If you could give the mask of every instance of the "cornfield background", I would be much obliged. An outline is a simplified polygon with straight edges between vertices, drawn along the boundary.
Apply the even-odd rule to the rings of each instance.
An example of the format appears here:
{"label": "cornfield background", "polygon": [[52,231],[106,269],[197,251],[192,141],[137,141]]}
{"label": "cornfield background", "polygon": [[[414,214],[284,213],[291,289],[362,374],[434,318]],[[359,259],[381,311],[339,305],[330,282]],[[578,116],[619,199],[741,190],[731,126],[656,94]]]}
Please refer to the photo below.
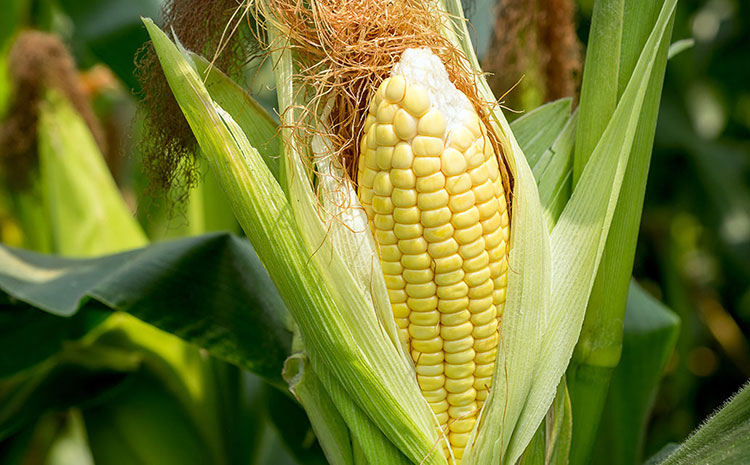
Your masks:
{"label": "cornfield background", "polygon": [[[310,422],[314,413],[292,396],[279,368],[300,342],[287,331],[289,315],[233,214],[226,196],[204,158],[187,164],[176,139],[199,151],[177,107],[153,101],[155,84],[148,76],[147,31],[141,17],[159,18],[164,7],[159,0],[0,0],[0,280],[0,464],[329,464]],[[571,368],[566,376],[573,404],[573,445],[569,463],[635,464],[671,450],[744,386],[750,375],[750,78],[750,4],[741,0],[681,0],[676,7],[632,276],[645,293],[630,292],[628,305],[653,309],[654,320],[626,316],[621,362],[595,396],[587,397]],[[585,57],[598,31],[591,29],[596,0],[477,0],[463,4],[477,55],[520,143],[535,115],[549,115],[548,126],[567,124],[570,109],[579,106]],[[258,134],[246,134],[256,148],[279,154],[280,135],[263,141],[279,122],[273,62],[250,44],[254,22],[245,15],[238,32],[228,27],[245,3],[175,0],[167,4],[167,21],[158,24],[191,51],[196,68],[224,70],[256,99],[237,103],[253,107],[249,119],[265,108],[272,117],[250,120]],[[742,458],[750,455],[738,439],[750,433],[747,395],[727,436]],[[208,74],[206,89],[231,89],[226,96],[211,96],[229,109],[238,96],[223,75]],[[597,420],[578,434],[575,419],[590,409]],[[44,271],[37,281],[18,278],[35,266]],[[266,161],[277,180],[284,176],[274,159]],[[152,128],[155,114],[166,123],[167,133]],[[534,459],[529,452],[520,463],[551,463]],[[75,268],[77,274],[59,280],[53,278]],[[168,157],[150,158],[153,151],[168,151]],[[94,294],[79,294],[94,282]]]}

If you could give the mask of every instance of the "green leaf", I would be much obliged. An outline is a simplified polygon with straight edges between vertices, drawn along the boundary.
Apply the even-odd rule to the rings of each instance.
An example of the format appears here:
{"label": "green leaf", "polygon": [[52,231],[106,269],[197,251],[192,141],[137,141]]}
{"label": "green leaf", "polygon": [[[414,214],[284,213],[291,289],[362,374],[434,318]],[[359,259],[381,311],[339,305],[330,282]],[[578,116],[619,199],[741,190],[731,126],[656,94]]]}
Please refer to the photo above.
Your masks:
{"label": "green leaf", "polygon": [[678,447],[673,449],[668,456],[647,461],[647,465],[700,465],[704,464],[719,465],[732,465],[746,463],[750,460],[750,411],[750,386],[746,384],[739,393],[734,396],[717,412],[711,417],[683,443]]}
{"label": "green leaf", "polygon": [[536,166],[540,158],[550,147],[558,136],[570,115],[572,102],[571,98],[564,98],[540,106],[510,123],[510,127],[532,170],[536,173]]}
{"label": "green leaf", "polygon": [[[93,309],[104,309],[127,312],[140,319],[206,349],[213,354],[259,375],[277,386],[285,386],[280,376],[283,362],[290,348],[290,335],[284,328],[285,308],[273,284],[247,242],[225,234],[212,234],[204,236],[157,244],[143,249],[87,260],[63,259],[0,246],[0,295],[21,303],[21,307],[6,307],[3,312],[34,311],[24,307],[30,305],[51,314],[68,317]],[[59,319],[62,329],[71,320]],[[17,345],[3,350],[19,351]]]}
{"label": "green leaf", "polygon": [[164,465],[217,463],[217,458],[211,454],[211,449],[177,399],[153,376],[144,372],[135,376],[108,403],[83,410],[88,437],[95,462],[115,465],[150,464],[164,464]]}
{"label": "green leaf", "polygon": [[[655,47],[656,58],[648,82],[620,192],[607,241],[588,304],[584,323],[568,374],[575,419],[577,427],[574,434],[572,463],[587,463],[606,393],[609,377],[620,356],[622,337],[622,324],[646,185],[673,20],[670,16],[663,39]],[[588,158],[587,148],[599,141],[600,128],[595,120],[605,120],[611,116],[611,100],[623,102],[627,86],[635,75],[636,64],[646,51],[652,53],[647,42],[669,2],[656,2],[649,0],[622,2],[616,0],[598,2],[594,12],[591,41],[599,41],[589,49],[582,93],[578,132],[574,162],[574,184]],[[600,60],[597,51],[600,44],[614,42],[621,43],[614,57],[617,61],[613,66],[612,57]],[[613,80],[618,85],[602,85],[601,79]]]}
{"label": "green leaf", "polygon": [[596,443],[596,448],[592,463],[615,465],[632,465],[640,463],[645,432],[650,412],[665,365],[676,344],[680,323],[679,318],[661,303],[646,293],[635,281],[631,281],[625,318],[622,357],[613,374]]}
{"label": "green leaf", "polygon": [[[552,294],[543,351],[535,366],[536,376],[525,402],[526,412],[520,417],[517,429],[517,444],[511,443],[509,452],[504,459],[511,463],[520,455],[550,402],[558,381],[557,374],[562,375],[576,341],[583,319],[584,312],[604,248],[638,126],[641,111],[661,43],[668,42],[668,30],[677,0],[668,0],[661,11],[658,20],[645,45],[632,76],[614,113],[583,171],[570,199],[551,234],[552,268]],[[528,348],[519,343],[517,350],[526,352]],[[550,380],[555,380],[554,387],[550,386]]]}

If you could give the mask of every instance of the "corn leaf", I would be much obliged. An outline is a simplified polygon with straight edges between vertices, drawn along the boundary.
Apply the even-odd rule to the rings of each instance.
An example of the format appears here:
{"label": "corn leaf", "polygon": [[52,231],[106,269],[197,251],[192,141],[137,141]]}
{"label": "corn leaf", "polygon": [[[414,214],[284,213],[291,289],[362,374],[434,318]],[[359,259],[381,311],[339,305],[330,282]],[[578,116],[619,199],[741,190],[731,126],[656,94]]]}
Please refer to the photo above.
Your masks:
{"label": "corn leaf", "polygon": [[[290,335],[284,328],[285,308],[271,281],[247,242],[225,234],[213,234],[201,237],[157,244],[147,248],[94,259],[74,260],[48,256],[1,246],[0,251],[0,298],[13,305],[2,308],[4,316],[30,319],[28,312],[37,312],[44,318],[56,318],[59,326],[64,328],[79,315],[84,319],[90,310],[125,311],[142,320],[204,348],[215,355],[260,375],[275,385],[285,385],[281,379],[282,364],[290,348]],[[2,325],[3,331],[20,330],[16,325]],[[15,345],[2,353],[16,353],[21,349]],[[37,339],[29,337],[26,345],[39,343]],[[8,340],[4,336],[0,341],[11,343],[17,339]],[[55,342],[59,344],[66,339],[62,337]]]}
{"label": "corn leaf", "polygon": [[723,465],[731,465],[750,462],[750,443],[747,439],[750,435],[750,388],[747,384],[717,412],[711,417],[683,443],[672,450],[667,456],[648,461],[646,465],[698,465],[702,464]]}
{"label": "corn leaf", "polygon": [[[670,19],[664,40],[659,44],[654,69],[649,81],[628,164],[604,253],[591,294],[579,342],[576,348],[568,375],[576,421],[585,426],[579,427],[574,435],[573,463],[586,462],[597,427],[610,375],[619,358],[622,341],[622,324],[646,184],[672,25]],[[612,63],[593,60],[587,69],[594,80],[588,81],[585,75],[580,112],[581,120],[607,118],[611,99],[621,99],[641,53],[664,3],[647,0],[624,2],[603,2],[602,8],[596,10],[592,27],[599,34],[591,40],[621,42],[616,69],[607,69]],[[585,128],[579,125],[578,136],[585,138],[577,144],[574,165],[574,183],[589,153],[581,151],[599,137],[596,127]],[[616,79],[618,86],[601,86],[601,73],[607,74],[607,79]],[[610,9],[622,8],[621,17],[610,18]],[[587,373],[578,373],[578,367]]]}
{"label": "corn leaf", "polygon": [[668,42],[671,20],[677,0],[667,0],[664,5],[655,26],[644,47],[631,78],[603,135],[593,152],[572,194],[551,235],[553,264],[552,295],[545,347],[536,371],[535,381],[526,401],[526,410],[518,426],[518,445],[511,444],[508,458],[511,464],[521,452],[546,408],[554,393],[548,382],[553,379],[557,382],[569,360],[581,326],[585,309],[605,244],[639,122],[640,113],[661,44]]}
{"label": "corn leaf", "polygon": [[623,347],[622,357],[613,375],[598,434],[592,463],[614,465],[633,465],[640,463],[647,422],[664,367],[676,343],[681,321],[674,313],[648,294],[633,280],[630,285],[624,326]]}
{"label": "corn leaf", "polygon": [[317,266],[310,266],[311,254],[296,225],[289,203],[257,151],[250,145],[241,129],[228,114],[214,103],[188,60],[150,20],[143,20],[151,36],[169,83],[204,153],[228,195],[234,211],[302,331],[305,345],[316,373],[326,364],[356,403],[412,461],[428,463],[445,463],[444,458],[432,450],[434,431],[419,414],[414,415],[422,406],[409,401],[416,398],[407,391],[399,390],[400,386],[416,382],[404,371],[401,357],[389,357],[386,351],[373,350],[385,347],[398,354],[391,342],[380,333],[378,327],[364,325],[363,318],[354,319],[354,310],[368,307],[356,305],[365,297],[351,289],[342,289],[340,281],[331,286]]}

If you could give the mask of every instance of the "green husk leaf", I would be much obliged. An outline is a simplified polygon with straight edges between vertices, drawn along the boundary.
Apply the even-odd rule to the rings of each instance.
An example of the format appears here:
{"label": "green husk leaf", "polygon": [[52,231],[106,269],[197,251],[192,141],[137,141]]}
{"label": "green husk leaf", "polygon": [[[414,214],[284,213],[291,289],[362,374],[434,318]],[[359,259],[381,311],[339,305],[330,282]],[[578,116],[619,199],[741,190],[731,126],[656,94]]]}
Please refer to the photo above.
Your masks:
{"label": "green husk leaf", "polygon": [[350,434],[345,422],[329,395],[313,371],[306,356],[302,353],[298,353],[289,357],[285,363],[283,375],[289,386],[289,390],[293,393],[305,410],[312,425],[313,429],[323,448],[327,458],[331,465],[353,465],[354,463]]}
{"label": "green husk leaf", "polygon": [[542,156],[549,148],[555,140],[570,116],[572,102],[572,98],[563,98],[540,106],[510,123],[510,127],[514,134],[519,145],[522,149],[528,163],[536,174],[537,164]]}
{"label": "green husk leaf", "polygon": [[[397,350],[378,326],[366,325],[364,320],[375,319],[375,312],[362,312],[367,297],[353,289],[342,288],[340,280],[331,285],[318,266],[310,266],[311,260],[317,261],[298,230],[291,206],[258,153],[249,143],[241,129],[228,114],[214,103],[188,60],[150,20],[144,19],[171,87],[203,151],[229,197],[236,215],[278,288],[300,328],[316,375],[328,368],[355,402],[390,440],[414,462],[445,464],[445,458],[432,451],[435,433],[425,412],[428,408],[418,393],[415,380],[411,379]],[[294,201],[305,201],[305,193],[302,189]],[[284,93],[285,81],[276,83],[280,93]],[[399,387],[413,385],[414,393]]]}

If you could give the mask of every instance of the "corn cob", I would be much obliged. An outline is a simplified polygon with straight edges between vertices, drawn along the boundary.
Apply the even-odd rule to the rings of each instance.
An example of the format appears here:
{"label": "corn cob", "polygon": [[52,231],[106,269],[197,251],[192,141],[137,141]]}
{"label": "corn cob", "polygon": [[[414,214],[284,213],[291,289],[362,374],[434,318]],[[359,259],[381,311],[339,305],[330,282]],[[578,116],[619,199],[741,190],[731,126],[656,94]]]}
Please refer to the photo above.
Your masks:
{"label": "corn cob", "polygon": [[440,59],[428,49],[408,49],[371,100],[361,141],[358,174],[358,195],[376,242],[400,339],[409,349],[416,368],[418,383],[448,439],[455,459],[459,462],[491,384],[498,343],[498,329],[504,306],[507,277],[507,243],[509,235],[509,220],[505,192],[497,158],[484,125],[466,96],[452,84]]}

